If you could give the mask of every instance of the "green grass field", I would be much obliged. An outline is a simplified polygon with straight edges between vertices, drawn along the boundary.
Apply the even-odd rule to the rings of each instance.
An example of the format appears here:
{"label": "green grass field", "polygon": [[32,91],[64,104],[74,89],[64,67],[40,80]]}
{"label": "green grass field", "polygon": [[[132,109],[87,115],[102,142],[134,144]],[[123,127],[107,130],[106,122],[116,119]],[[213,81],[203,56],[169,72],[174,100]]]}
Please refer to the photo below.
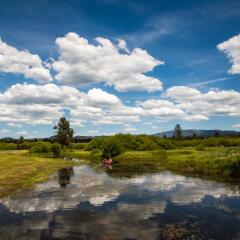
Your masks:
{"label": "green grass field", "polygon": [[0,151],[0,197],[13,194],[20,190],[30,189],[37,183],[45,181],[49,176],[52,173],[58,170],[58,169],[73,165],[75,163],[71,161],[66,161],[58,159],[48,158],[41,158],[27,155],[27,151],[24,150],[20,151],[13,151]]}

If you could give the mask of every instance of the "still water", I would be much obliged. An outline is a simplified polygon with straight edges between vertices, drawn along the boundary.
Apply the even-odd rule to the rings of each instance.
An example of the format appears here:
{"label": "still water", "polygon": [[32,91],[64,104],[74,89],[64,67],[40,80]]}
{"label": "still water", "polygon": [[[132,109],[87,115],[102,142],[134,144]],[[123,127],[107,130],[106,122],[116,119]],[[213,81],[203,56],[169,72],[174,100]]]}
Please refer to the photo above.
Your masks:
{"label": "still water", "polygon": [[148,174],[127,178],[113,178],[103,171],[98,172],[86,165],[71,168],[63,169],[51,177],[49,181],[37,185],[34,191],[29,192],[10,198],[0,199],[0,240],[19,239],[103,239],[144,239],[148,240],[163,239],[218,239],[240,239],[240,188],[236,185],[231,185],[178,175],[166,171],[155,174]]}

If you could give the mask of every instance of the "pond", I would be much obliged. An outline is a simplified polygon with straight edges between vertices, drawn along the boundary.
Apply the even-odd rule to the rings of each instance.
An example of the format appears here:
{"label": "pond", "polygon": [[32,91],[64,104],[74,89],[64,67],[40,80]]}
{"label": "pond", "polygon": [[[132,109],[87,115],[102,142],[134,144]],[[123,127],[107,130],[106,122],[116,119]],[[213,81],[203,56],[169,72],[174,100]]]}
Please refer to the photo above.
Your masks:
{"label": "pond", "polygon": [[128,178],[115,178],[102,171],[96,171],[89,166],[83,165],[78,167],[62,169],[51,177],[47,182],[37,185],[33,191],[19,194],[11,198],[0,199],[0,239],[89,239],[148,239],[152,240],[159,239],[225,239],[240,239],[240,189],[238,185],[232,185],[179,175],[167,171],[151,174],[145,174]]}

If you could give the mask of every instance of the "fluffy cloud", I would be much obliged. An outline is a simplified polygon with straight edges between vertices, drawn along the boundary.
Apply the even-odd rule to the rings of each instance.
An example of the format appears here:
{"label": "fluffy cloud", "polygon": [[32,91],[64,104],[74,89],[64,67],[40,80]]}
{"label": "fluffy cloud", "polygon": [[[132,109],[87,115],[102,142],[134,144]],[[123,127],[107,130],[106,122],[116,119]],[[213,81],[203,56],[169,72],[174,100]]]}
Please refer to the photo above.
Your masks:
{"label": "fluffy cloud", "polygon": [[17,84],[12,86],[4,92],[0,94],[0,122],[7,122],[12,126],[24,124],[52,124],[58,118],[64,115],[63,109],[68,108],[75,105],[77,101],[82,98],[85,94],[80,92],[76,89],[72,87],[64,86],[59,86],[52,84],[41,85],[27,84]]}
{"label": "fluffy cloud", "polygon": [[142,102],[138,102],[138,106],[141,106],[143,110],[144,114],[142,115],[147,116],[154,117],[161,121],[171,119],[180,119],[188,121],[200,121],[209,119],[205,116],[191,112],[187,112],[180,104],[176,104],[175,102],[163,100],[161,99],[149,99],[149,100]]}
{"label": "fluffy cloud", "polygon": [[59,81],[66,84],[79,85],[100,82],[106,82],[106,85],[113,86],[120,91],[127,91],[131,90],[138,91],[146,91],[151,92],[162,89],[162,83],[158,79],[145,75],[146,72],[152,71],[155,67],[165,63],[154,58],[145,51],[139,48],[135,48],[131,52],[127,49],[125,40],[119,40],[118,45],[114,45],[110,40],[99,37],[95,39],[97,45],[89,43],[87,39],[81,37],[75,33],[68,33],[65,37],[57,38],[56,43],[58,46],[60,55],[57,61],[54,62],[52,66],[57,73],[56,78]]}
{"label": "fluffy cloud", "polygon": [[47,82],[52,80],[52,78],[49,69],[48,69],[44,66],[42,61],[38,55],[36,55],[32,54],[26,50],[19,50],[7,44],[0,39],[0,72],[9,73],[19,74],[23,74],[25,78],[31,78],[37,80],[41,82]]}
{"label": "fluffy cloud", "polygon": [[64,114],[59,107],[50,106],[38,104],[23,105],[9,104],[0,104],[0,122],[6,122],[9,124],[17,125],[30,124],[52,124],[55,120],[59,118]]}
{"label": "fluffy cloud", "polygon": [[[152,123],[170,119],[180,119],[188,121],[198,121],[207,120],[212,116],[240,116],[240,92],[232,90],[211,90],[204,93],[193,87],[181,86],[175,86],[168,89],[159,98],[140,101],[126,105],[116,96],[100,89],[96,88],[91,89],[87,92],[82,92],[72,86],[60,86],[50,83],[41,85],[23,83],[14,85],[0,94],[0,122],[6,122],[9,126],[20,127],[26,124],[52,124],[61,116],[67,113],[73,125],[82,126],[86,123],[90,125],[108,125],[117,124],[123,126],[122,132],[131,132],[138,130],[132,125],[145,117],[151,118]],[[117,39],[116,44],[107,39],[97,37],[94,44],[74,33],[69,33],[65,36],[55,40],[59,51],[59,57],[46,67],[38,55],[31,54],[28,50],[19,50],[5,43],[0,38],[0,72],[22,74],[27,78],[31,78],[45,83],[52,80],[49,67],[56,71],[55,79],[59,82],[71,85],[78,85],[103,82],[120,91],[128,91],[132,90],[153,92],[162,89],[162,83],[157,79],[146,75],[157,66],[165,63],[156,59],[140,48],[129,50],[126,42],[122,39]],[[233,74],[240,73],[240,34],[216,46],[225,53],[232,63],[232,67],[229,72]],[[232,127],[239,127],[238,123]]]}
{"label": "fluffy cloud", "polygon": [[127,48],[127,44],[125,40],[121,39],[118,39],[118,45],[119,49],[123,50],[128,53],[130,53],[129,49]]}
{"label": "fluffy cloud", "polygon": [[29,84],[17,84],[12,86],[4,92],[0,93],[0,122],[7,122],[9,126],[21,126],[24,124],[52,124],[67,111],[69,117],[73,126],[94,125],[123,125],[122,132],[131,132],[137,130],[132,124],[141,121],[146,117],[151,118],[151,122],[157,122],[172,119],[180,119],[188,121],[199,121],[206,120],[210,117],[219,115],[224,116],[240,116],[240,92],[229,90],[222,91],[218,90],[211,90],[205,93],[201,92],[197,89],[183,86],[176,86],[169,89],[157,99],[149,99],[145,101],[138,101],[131,105],[126,105],[116,96],[100,89],[94,88],[85,93],[73,87],[65,86],[58,86],[54,84],[39,85]]}
{"label": "fluffy cloud", "polygon": [[240,93],[236,91],[232,90],[211,90],[205,93],[201,92],[195,88],[183,86],[175,86],[166,90],[166,92],[158,99],[149,99],[145,101],[141,102],[137,102],[137,105],[142,108],[144,116],[149,116],[164,120],[172,118],[182,119],[188,121],[197,121],[208,120],[210,116],[240,116]]}
{"label": "fluffy cloud", "polygon": [[126,106],[121,103],[117,105],[113,105],[111,104],[103,106],[95,106],[91,105],[91,102],[86,102],[85,99],[82,101],[86,104],[84,105],[79,104],[76,108],[75,108],[71,110],[71,114],[72,118],[77,120],[78,119],[79,119],[84,122],[92,123],[94,125],[110,125],[115,124],[119,125],[120,124],[131,123],[140,121],[140,117],[142,113],[142,109],[140,108],[130,107]]}
{"label": "fluffy cloud", "polygon": [[89,91],[87,95],[87,99],[85,99],[89,102],[91,102],[91,104],[100,106],[109,105],[118,105],[120,104],[120,100],[115,96],[116,95],[110,94],[100,89],[97,89],[96,88],[89,90]]}
{"label": "fluffy cloud", "polygon": [[183,101],[188,101],[193,99],[201,95],[200,91],[194,88],[183,86],[175,86],[168,89],[167,88],[166,94],[167,96],[176,100]]}
{"label": "fluffy cloud", "polygon": [[136,107],[129,107],[124,105],[119,98],[100,89],[93,88],[86,93],[82,92],[73,87],[63,86],[58,86],[54,84],[39,85],[29,84],[17,84],[12,86],[4,92],[0,94],[0,121],[13,125],[20,124],[51,124],[57,120],[60,116],[64,115],[64,109],[68,110],[72,122],[76,125],[80,126],[85,122],[96,124],[122,124],[126,122],[134,122],[139,121],[139,116],[141,113],[141,109]]}
{"label": "fluffy cloud", "polygon": [[240,124],[236,124],[232,126],[235,128],[240,128]]}
{"label": "fluffy cloud", "polygon": [[217,48],[221,51],[225,53],[232,64],[231,68],[229,71],[230,74],[239,74],[240,72],[240,34],[238,35],[233,37],[217,45]]}
{"label": "fluffy cloud", "polygon": [[170,98],[176,105],[186,113],[191,114],[195,114],[199,115],[200,119],[206,117],[214,115],[238,116],[240,116],[240,93],[236,91],[232,90],[211,90],[207,93],[203,93],[194,88],[187,87],[181,86],[174,86],[176,87],[169,88],[166,92],[166,96]]}
{"label": "fluffy cloud", "polygon": [[58,86],[54,84],[38,85],[32,84],[28,84],[19,84],[13,85],[6,91],[2,94],[0,94],[0,103],[16,104],[20,104],[18,105],[25,104],[61,104],[65,103],[69,105],[70,104],[76,104],[76,101],[85,94],[79,92],[76,88],[65,86]]}
{"label": "fluffy cloud", "polygon": [[184,115],[184,113],[181,109],[176,106],[171,102],[165,100],[151,99],[143,102],[139,102],[138,105],[144,108],[144,115],[151,116],[165,117],[169,117],[173,116],[175,117]]}
{"label": "fluffy cloud", "polygon": [[0,133],[10,133],[12,131],[7,129],[6,129],[2,129],[1,128]]}
{"label": "fluffy cloud", "polygon": [[28,135],[28,132],[24,131],[19,131],[15,133],[18,135]]}
{"label": "fluffy cloud", "polygon": [[132,107],[124,105],[119,98],[112,94],[110,94],[100,89],[93,89],[89,90],[85,97],[83,97],[81,101],[79,101],[75,108],[71,109],[71,115],[73,120],[77,122],[77,119],[81,119],[81,121],[91,123],[94,125],[102,125],[119,124],[123,124],[132,122],[136,122],[140,121],[140,117],[143,112],[140,107]]}
{"label": "fluffy cloud", "polygon": [[82,98],[83,93],[72,87],[63,86],[59,86],[52,84],[41,85],[27,84],[17,84],[12,86],[4,92],[0,94],[0,122],[6,122],[12,126],[26,124],[51,124],[64,114],[63,109],[75,105],[78,100]]}
{"label": "fluffy cloud", "polygon": [[151,71],[157,66],[165,63],[156,59],[150,55],[144,50],[139,48],[134,48],[131,52],[127,47],[126,42],[122,39],[117,39],[118,43],[114,44],[110,40],[99,37],[95,39],[97,44],[90,44],[87,39],[81,37],[75,33],[68,33],[66,36],[57,38],[56,42],[59,52],[59,57],[55,62],[52,58],[51,63],[43,63],[39,56],[32,54],[26,50],[19,50],[7,44],[0,39],[0,72],[19,74],[23,74],[25,78],[30,78],[45,83],[53,80],[49,69],[52,68],[57,72],[55,77],[58,81],[68,85],[79,85],[103,82],[112,87],[120,91],[146,91],[151,92],[163,89],[161,81],[153,77],[148,76],[145,74]]}

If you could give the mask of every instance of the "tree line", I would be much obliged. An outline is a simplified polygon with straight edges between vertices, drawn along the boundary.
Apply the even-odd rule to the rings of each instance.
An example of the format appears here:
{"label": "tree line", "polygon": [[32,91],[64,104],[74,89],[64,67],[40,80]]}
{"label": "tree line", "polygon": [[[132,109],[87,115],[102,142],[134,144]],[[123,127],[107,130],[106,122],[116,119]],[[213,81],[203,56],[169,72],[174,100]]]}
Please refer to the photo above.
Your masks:
{"label": "tree line", "polygon": [[55,134],[51,141],[41,141],[31,142],[27,141],[22,137],[15,143],[0,143],[0,150],[9,149],[9,150],[20,149],[30,149],[30,153],[38,153],[46,154],[57,157],[63,156],[63,151],[71,151],[71,149],[79,149],[89,151],[98,151],[102,152],[102,156],[107,158],[116,156],[127,150],[141,151],[163,149],[175,149],[183,147],[196,147],[201,150],[205,147],[219,147],[240,146],[240,137],[222,137],[217,134],[213,137],[202,139],[198,139],[195,135],[190,139],[183,136],[181,124],[177,124],[174,129],[174,135],[170,139],[165,136],[162,137],[140,134],[142,135],[121,134],[117,134],[113,136],[101,136],[93,138],[90,142],[78,143],[74,143],[74,131],[71,127],[70,122],[65,117],[61,117],[58,122],[53,128],[55,130]]}

